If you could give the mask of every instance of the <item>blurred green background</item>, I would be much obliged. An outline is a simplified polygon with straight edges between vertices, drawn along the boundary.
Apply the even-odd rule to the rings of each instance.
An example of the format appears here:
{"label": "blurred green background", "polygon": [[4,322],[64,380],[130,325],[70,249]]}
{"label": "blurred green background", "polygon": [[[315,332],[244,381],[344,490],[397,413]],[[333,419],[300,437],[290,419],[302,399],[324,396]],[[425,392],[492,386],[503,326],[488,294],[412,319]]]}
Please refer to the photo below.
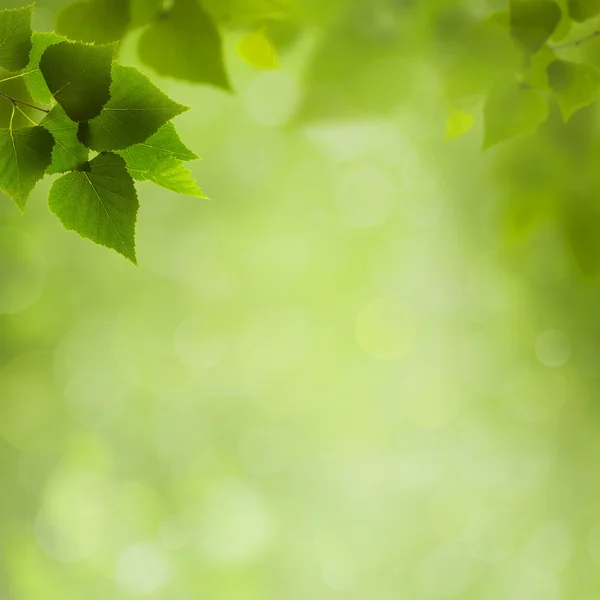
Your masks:
{"label": "blurred green background", "polygon": [[[23,218],[7,197],[0,202],[0,594],[1,600],[197,600],[422,599],[591,600],[600,596],[599,412],[600,292],[595,272],[600,269],[600,112],[596,104],[563,125],[555,106],[541,131],[483,152],[480,108],[471,132],[451,141],[444,136],[449,110],[465,108],[447,101],[446,88],[460,79],[447,65],[461,48],[456,36],[465,21],[480,19],[506,4],[493,1],[309,0],[296,3],[294,27],[274,29],[273,39],[282,41],[278,70],[260,70],[243,62],[236,48],[244,33],[234,28],[225,32],[225,57],[235,94],[161,78],[138,63],[134,32],[123,41],[120,62],[142,68],[169,96],[193,108],[175,121],[183,141],[203,158],[193,172],[211,201],[183,198],[150,184],[139,186],[138,269],[114,253],[65,232],[44,203],[52,178],[39,185]],[[38,30],[51,29],[59,2],[39,1],[35,15]],[[580,52],[600,52],[595,41]]]}

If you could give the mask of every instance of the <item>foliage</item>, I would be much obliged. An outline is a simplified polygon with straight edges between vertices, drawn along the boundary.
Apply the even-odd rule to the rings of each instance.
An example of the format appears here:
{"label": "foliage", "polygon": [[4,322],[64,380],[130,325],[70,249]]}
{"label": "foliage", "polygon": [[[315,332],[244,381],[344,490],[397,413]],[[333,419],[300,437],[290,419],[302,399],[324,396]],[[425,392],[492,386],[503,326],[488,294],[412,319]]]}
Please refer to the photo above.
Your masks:
{"label": "foliage", "polygon": [[[0,64],[8,74],[3,81],[23,80],[30,96],[17,98],[1,91],[3,99],[12,103],[12,115],[8,128],[0,130],[0,187],[23,210],[36,183],[46,175],[61,174],[50,190],[49,204],[64,226],[97,243],[113,249],[135,263],[136,259],[134,235],[138,202],[133,180],[148,180],[175,192],[204,197],[183,164],[198,157],[184,147],[170,121],[187,109],[168,98],[136,69],[115,62],[116,43],[96,45],[69,40],[55,33],[33,33],[30,25],[33,7],[25,8],[0,11],[0,34],[5,41],[0,47]],[[101,11],[109,5],[104,2],[94,2],[68,10],[60,23],[72,23],[75,31],[87,31],[77,25],[87,9]],[[28,126],[17,128],[14,117],[19,114],[28,120]],[[38,124],[30,115],[31,111],[45,116]],[[100,19],[96,24],[104,28],[108,20]],[[90,161],[90,151],[100,153]],[[111,35],[106,34],[101,41],[110,41]]]}

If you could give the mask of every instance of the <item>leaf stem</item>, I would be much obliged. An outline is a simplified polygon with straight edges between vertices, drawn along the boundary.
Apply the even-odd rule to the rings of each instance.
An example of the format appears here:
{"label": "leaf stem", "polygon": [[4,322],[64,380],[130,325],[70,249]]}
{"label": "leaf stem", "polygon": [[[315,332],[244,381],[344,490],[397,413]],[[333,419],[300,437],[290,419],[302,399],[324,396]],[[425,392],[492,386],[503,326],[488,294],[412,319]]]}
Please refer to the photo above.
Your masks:
{"label": "leaf stem", "polygon": [[552,50],[559,50],[570,47],[577,47],[581,45],[586,42],[596,38],[600,36],[600,30],[595,30],[595,31],[579,39],[569,42],[564,43],[557,45],[551,47]]}
{"label": "leaf stem", "polygon": [[15,105],[20,104],[27,107],[49,114],[50,110],[39,107],[18,99],[12,97],[0,91],[0,96],[10,101]]}

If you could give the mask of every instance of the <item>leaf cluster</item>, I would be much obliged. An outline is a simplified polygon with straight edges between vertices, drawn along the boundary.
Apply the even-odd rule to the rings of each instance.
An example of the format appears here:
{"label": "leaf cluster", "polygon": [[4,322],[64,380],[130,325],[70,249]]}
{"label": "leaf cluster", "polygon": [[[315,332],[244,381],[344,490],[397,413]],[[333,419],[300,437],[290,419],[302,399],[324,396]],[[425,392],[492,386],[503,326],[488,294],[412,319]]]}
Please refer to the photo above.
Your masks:
{"label": "leaf cluster", "polygon": [[166,9],[162,0],[77,0],[57,14],[56,31],[72,39],[87,43],[106,44],[120,41],[131,30],[141,30],[138,42],[138,53],[141,61],[161,75],[200,84],[208,84],[227,91],[231,91],[231,84],[224,63],[220,25],[248,29],[248,36],[240,42],[239,51],[242,57],[257,68],[272,68],[277,64],[275,47],[267,30],[286,20],[289,14],[289,0],[208,0],[204,2],[197,0],[173,0]]}
{"label": "leaf cluster", "polygon": [[507,11],[493,14],[482,21],[471,24],[457,57],[450,70],[447,97],[452,109],[447,126],[449,137],[458,137],[451,132],[466,133],[467,128],[460,129],[457,115],[470,113],[477,103],[483,101],[484,129],[484,147],[488,148],[500,142],[534,132],[547,120],[553,104],[557,105],[566,123],[579,110],[590,105],[600,97],[600,70],[594,63],[593,55],[580,50],[585,46],[593,46],[600,33],[592,20],[600,15],[600,0],[510,0]]}
{"label": "leaf cluster", "polygon": [[[9,126],[0,130],[0,189],[13,199],[22,212],[36,183],[46,175],[60,175],[52,184],[48,199],[50,209],[68,230],[74,230],[82,236],[116,251],[136,264],[135,228],[139,204],[135,181],[150,181],[175,192],[198,197],[204,197],[184,163],[199,158],[184,145],[171,121],[188,109],[169,98],[144,75],[134,68],[121,65],[114,59],[117,47],[114,43],[96,45],[71,40],[58,34],[32,32],[31,25],[33,5],[25,8],[0,11],[0,66],[7,74],[2,81],[22,80],[30,97],[26,100],[0,92],[3,99],[13,105]],[[26,126],[17,126],[17,116],[25,119]],[[34,120],[33,114],[44,116],[41,120]]]}

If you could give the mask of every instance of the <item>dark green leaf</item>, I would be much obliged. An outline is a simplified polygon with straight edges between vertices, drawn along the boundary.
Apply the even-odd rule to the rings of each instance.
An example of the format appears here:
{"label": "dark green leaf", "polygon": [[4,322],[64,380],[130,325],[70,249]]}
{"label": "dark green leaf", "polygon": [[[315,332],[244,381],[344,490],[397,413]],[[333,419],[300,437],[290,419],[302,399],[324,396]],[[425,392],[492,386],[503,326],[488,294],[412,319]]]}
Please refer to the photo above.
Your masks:
{"label": "dark green leaf", "polygon": [[28,198],[36,184],[43,176],[50,163],[54,141],[50,133],[40,126],[14,130],[6,129],[0,130],[0,189],[13,198],[20,209],[24,210]]}
{"label": "dark green leaf", "polygon": [[551,0],[510,0],[510,26],[513,39],[519,48],[525,52],[532,54],[536,53],[551,36],[561,20],[562,16],[561,10],[557,3]]}
{"label": "dark green leaf", "polygon": [[546,99],[541,93],[531,89],[521,88],[514,86],[509,86],[495,89],[487,99],[484,109],[485,131],[484,147],[488,148],[500,142],[534,131],[548,118],[548,107]]}
{"label": "dark green leaf", "polygon": [[32,46],[31,37],[32,37],[31,22],[33,9],[33,5],[19,9],[0,10],[0,67],[13,72],[19,71],[27,65]]}
{"label": "dark green leaf", "polygon": [[600,95],[600,70],[589,65],[565,61],[554,61],[548,68],[548,75],[549,83],[556,97],[565,121],[569,119],[577,110],[594,102]]}
{"label": "dark green leaf", "polygon": [[79,171],[74,171],[63,176],[54,183],[50,191],[48,200],[51,211],[59,218],[66,229],[75,231],[80,235],[102,245],[115,250],[136,264],[135,245],[135,227],[139,205],[133,180],[126,168],[125,161],[119,156],[109,153],[104,153],[99,155]]}
{"label": "dark green leaf", "polygon": [[231,88],[224,66],[220,34],[211,19],[202,9],[196,0],[175,0],[173,8],[145,30],[139,41],[139,55],[141,60],[160,74],[197,83],[206,83],[227,90]]}
{"label": "dark green leaf", "polygon": [[78,129],[78,124],[70,120],[60,105],[56,105],[46,117],[42,121],[40,125],[49,131],[54,138],[55,144],[52,155],[52,163],[46,172],[49,174],[63,173],[74,169],[79,165],[87,161],[89,156],[89,152],[87,148],[80,143],[77,137]]}
{"label": "dark green leaf", "polygon": [[24,78],[25,82],[33,100],[39,103],[49,105],[52,101],[52,95],[40,70],[39,66],[41,58],[46,49],[52,45],[65,41],[63,37],[53,33],[44,33],[34,32],[32,39],[32,50],[30,56],[29,62],[25,69]]}
{"label": "dark green leaf", "polygon": [[568,9],[570,17],[575,21],[581,22],[592,18],[600,14],[600,0],[568,0]]}
{"label": "dark green leaf", "polygon": [[40,59],[40,69],[55,100],[62,106],[69,118],[75,121],[86,121],[99,115],[102,108],[110,98],[111,66],[116,48],[114,45],[96,46],[73,42],[61,42],[47,48]]}
{"label": "dark green leaf", "polygon": [[58,32],[74,40],[91,43],[104,44],[120,40],[125,34],[131,21],[129,4],[128,0],[86,0],[69,5],[57,15],[56,28]]}
{"label": "dark green leaf", "polygon": [[149,79],[134,68],[120,65],[116,63],[113,66],[113,82],[111,86],[111,98],[99,115],[80,129],[80,140],[90,148],[97,151],[120,150],[145,141],[156,132],[167,122],[188,109],[170,99],[151,83]]}

